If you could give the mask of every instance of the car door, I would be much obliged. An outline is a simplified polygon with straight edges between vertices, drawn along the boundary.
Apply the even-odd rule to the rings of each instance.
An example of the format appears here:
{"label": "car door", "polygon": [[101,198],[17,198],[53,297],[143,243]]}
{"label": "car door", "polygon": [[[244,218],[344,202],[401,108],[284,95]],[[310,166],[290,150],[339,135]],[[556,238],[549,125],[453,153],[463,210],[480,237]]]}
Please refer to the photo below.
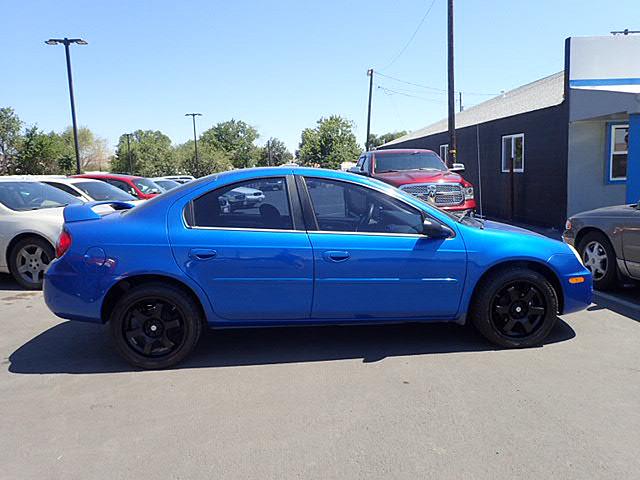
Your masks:
{"label": "car door", "polygon": [[[285,320],[305,320],[310,316],[313,287],[313,259],[310,241],[304,227],[298,197],[294,187],[293,194],[284,176],[250,180],[221,187],[210,191],[190,201],[184,208],[184,222],[173,218],[170,227],[170,239],[176,260],[182,269],[199,284],[208,295],[216,314],[222,319],[231,321],[270,322]],[[229,208],[229,199],[235,192],[248,189],[260,192],[259,201],[236,209]],[[279,179],[287,188],[263,191],[262,188]]]}
{"label": "car door", "polygon": [[622,237],[623,241],[623,253],[627,268],[630,274],[635,278],[640,279],[640,211],[637,206],[627,217],[621,219],[624,224]]}
{"label": "car door", "polygon": [[313,212],[305,214],[307,222],[313,222],[309,234],[314,251],[315,283],[312,313],[313,318],[374,320],[379,319],[444,318],[456,316],[462,292],[466,268],[466,252],[461,238],[457,236],[445,239],[432,239],[421,234],[424,213],[412,206],[378,190],[348,182],[326,179],[314,178],[315,188],[307,189],[303,181],[298,182],[303,194],[303,206]]}

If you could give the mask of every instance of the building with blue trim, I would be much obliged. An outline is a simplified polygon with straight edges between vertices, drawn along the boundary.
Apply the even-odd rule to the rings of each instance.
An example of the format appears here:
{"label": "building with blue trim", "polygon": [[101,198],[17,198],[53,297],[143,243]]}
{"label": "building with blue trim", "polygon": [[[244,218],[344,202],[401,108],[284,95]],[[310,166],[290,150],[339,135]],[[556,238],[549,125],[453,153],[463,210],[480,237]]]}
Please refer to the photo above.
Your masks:
{"label": "building with blue trim", "polygon": [[[465,177],[476,186],[476,201],[483,216],[535,225],[562,228],[567,217],[578,212],[611,205],[639,202],[640,198],[640,36],[621,35],[604,37],[576,37],[567,39],[565,46],[565,70],[515,89],[456,114],[457,161],[466,165]],[[447,123],[446,119],[387,143],[382,148],[428,148],[446,156],[448,145]]]}

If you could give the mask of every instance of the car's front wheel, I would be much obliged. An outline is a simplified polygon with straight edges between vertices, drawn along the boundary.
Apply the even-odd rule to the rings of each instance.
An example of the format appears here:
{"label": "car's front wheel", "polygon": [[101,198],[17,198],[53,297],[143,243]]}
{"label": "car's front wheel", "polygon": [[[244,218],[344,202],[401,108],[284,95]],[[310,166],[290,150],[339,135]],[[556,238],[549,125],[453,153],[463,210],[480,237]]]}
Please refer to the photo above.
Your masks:
{"label": "car's front wheel", "polygon": [[499,271],[483,280],[474,294],[471,310],[471,321],[480,333],[493,343],[503,347],[515,348],[539,345],[550,333],[557,321],[558,301],[554,288],[544,276],[535,271],[522,267],[515,267]]}
{"label": "car's front wheel", "polygon": [[124,359],[134,366],[146,369],[158,369],[174,366],[190,354],[196,346],[202,330],[202,320],[199,308],[195,301],[181,289],[174,286],[158,283],[140,285],[126,292],[119,300],[113,309],[109,318],[111,334],[117,349]]}
{"label": "car's front wheel", "polygon": [[34,290],[38,290],[42,288],[44,274],[50,262],[54,259],[55,255],[54,249],[50,243],[42,238],[33,236],[24,238],[20,240],[14,245],[9,254],[9,269],[16,282],[25,289]]}
{"label": "car's front wheel", "polygon": [[617,258],[614,250],[610,242],[604,234],[597,232],[589,232],[580,241],[578,245],[578,251],[583,260],[585,267],[591,271],[593,280],[594,288],[601,290],[605,290],[615,286],[617,279]]}

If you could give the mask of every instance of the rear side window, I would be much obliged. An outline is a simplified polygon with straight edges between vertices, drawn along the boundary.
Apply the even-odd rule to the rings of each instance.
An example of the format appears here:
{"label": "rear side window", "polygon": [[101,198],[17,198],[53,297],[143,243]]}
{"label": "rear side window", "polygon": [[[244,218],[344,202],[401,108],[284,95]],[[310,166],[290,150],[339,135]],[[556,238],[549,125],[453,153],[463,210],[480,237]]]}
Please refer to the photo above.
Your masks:
{"label": "rear side window", "polygon": [[80,197],[82,195],[81,194],[72,188],[65,184],[54,182],[46,181],[42,183],[45,183],[61,190],[67,193],[76,197]]}
{"label": "rear side window", "polygon": [[186,218],[188,225],[195,227],[236,228],[255,229],[267,229],[288,230],[293,229],[289,200],[286,187],[286,181],[284,177],[275,177],[256,179],[239,183],[217,189],[205,194],[191,202],[187,207]]}

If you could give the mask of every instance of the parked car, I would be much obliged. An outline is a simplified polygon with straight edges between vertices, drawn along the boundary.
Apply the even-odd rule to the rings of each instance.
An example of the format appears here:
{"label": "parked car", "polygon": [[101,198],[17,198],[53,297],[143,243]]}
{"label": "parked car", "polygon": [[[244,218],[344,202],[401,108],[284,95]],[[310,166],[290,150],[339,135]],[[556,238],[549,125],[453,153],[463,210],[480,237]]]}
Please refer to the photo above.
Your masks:
{"label": "parked car", "polygon": [[638,204],[630,204],[596,209],[580,213],[571,217],[567,221],[563,238],[566,243],[575,245],[586,267],[591,271],[595,288],[604,290],[610,288],[616,284],[619,278],[624,277],[631,279],[640,280],[640,210]]}
{"label": "parked car", "polygon": [[167,176],[161,177],[162,179],[171,180],[181,184],[187,183],[196,179],[194,177],[190,175],[169,175],[171,176]]}
{"label": "parked car", "polygon": [[229,205],[230,209],[233,210],[252,208],[264,201],[265,197],[263,191],[247,186],[241,186],[231,190],[227,193],[223,197]]}
{"label": "parked car", "polygon": [[360,157],[357,164],[349,171],[377,179],[394,186],[425,201],[431,202],[438,207],[453,212],[473,211],[476,207],[473,185],[460,176],[457,172],[464,172],[464,164],[454,164],[450,170],[434,151],[419,149],[386,149],[366,152]]}
{"label": "parked car", "polygon": [[159,194],[162,193],[162,189],[152,181],[150,179],[138,176],[120,174],[100,173],[88,173],[86,174],[75,175],[71,178],[89,178],[103,181],[116,187],[136,198],[142,200],[150,199]]}
{"label": "parked car", "polygon": [[78,198],[32,179],[16,177],[0,177],[0,272],[10,273],[19,285],[27,289],[41,289],[44,272],[55,255],[55,244],[61,232],[63,223],[63,207],[67,205],[82,204]]}
{"label": "parked car", "polygon": [[89,202],[110,200],[115,201],[127,201],[136,204],[141,203],[135,197],[124,191],[106,182],[88,178],[79,178],[59,176],[40,177],[40,181],[54,187],[66,192],[78,198],[84,202]]}
{"label": "parked car", "polygon": [[[466,216],[456,217],[382,182],[345,172],[305,168],[272,168],[237,170],[206,177],[121,214],[97,215],[89,204],[67,207],[58,255],[45,274],[44,297],[49,309],[62,318],[109,324],[116,348],[129,363],[142,368],[164,368],[180,362],[194,349],[203,327],[232,327],[393,322],[472,322],[485,337],[502,347],[525,347],[541,343],[555,326],[557,315],[582,310],[591,302],[591,276],[572,247],[522,229]],[[266,201],[245,212],[224,211],[219,200],[246,185],[257,185],[282,179],[285,189],[271,193]],[[319,186],[310,190],[305,185],[312,178]]]}
{"label": "parked car", "polygon": [[182,184],[174,180],[165,178],[163,177],[158,177],[156,178],[152,178],[151,180],[162,189],[163,193],[177,187],[181,185]]}

